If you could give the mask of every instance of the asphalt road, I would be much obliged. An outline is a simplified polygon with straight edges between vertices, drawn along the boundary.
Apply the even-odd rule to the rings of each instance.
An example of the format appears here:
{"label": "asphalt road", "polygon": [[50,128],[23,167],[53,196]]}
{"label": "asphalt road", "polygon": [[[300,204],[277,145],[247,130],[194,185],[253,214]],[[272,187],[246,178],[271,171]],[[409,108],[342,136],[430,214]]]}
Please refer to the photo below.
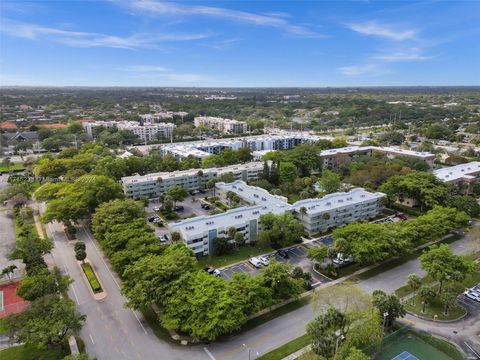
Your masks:
{"label": "asphalt road", "polygon": [[103,301],[95,301],[91,295],[82,275],[81,270],[74,257],[73,242],[69,243],[59,223],[51,223],[46,226],[48,236],[56,243],[51,255],[54,261],[64,273],[68,273],[75,281],[69,289],[69,296],[76,304],[79,311],[87,315],[87,319],[80,335],[85,342],[87,351],[92,356],[100,360],[133,359],[146,359],[150,360],[165,359],[179,360],[192,359],[199,359],[203,360],[210,359],[202,347],[184,347],[164,341],[159,340],[145,322],[140,314],[124,307],[125,299],[120,292],[119,280],[98,248],[90,233],[84,229],[78,230],[77,239],[86,242],[87,256],[93,263],[104,288],[108,295]]}

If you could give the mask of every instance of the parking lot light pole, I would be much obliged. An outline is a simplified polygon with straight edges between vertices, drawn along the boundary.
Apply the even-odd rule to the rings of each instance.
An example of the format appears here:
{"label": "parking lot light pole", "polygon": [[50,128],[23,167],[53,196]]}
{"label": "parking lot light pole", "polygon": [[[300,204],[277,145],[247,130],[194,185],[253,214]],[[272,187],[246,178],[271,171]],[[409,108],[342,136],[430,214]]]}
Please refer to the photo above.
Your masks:
{"label": "parking lot light pole", "polygon": [[242,345],[248,352],[248,360],[251,360],[251,348],[246,345],[247,344],[242,344]]}

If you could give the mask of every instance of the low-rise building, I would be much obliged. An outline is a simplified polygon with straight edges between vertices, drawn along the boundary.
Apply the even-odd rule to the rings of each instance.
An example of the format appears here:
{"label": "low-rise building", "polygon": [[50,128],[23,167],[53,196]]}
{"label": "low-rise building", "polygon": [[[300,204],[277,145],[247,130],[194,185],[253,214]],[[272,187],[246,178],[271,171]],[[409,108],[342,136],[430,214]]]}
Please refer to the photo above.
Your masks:
{"label": "low-rise building", "polygon": [[194,118],[194,123],[196,127],[201,126],[205,126],[212,129],[217,130],[225,134],[241,134],[247,132],[247,126],[246,122],[230,119],[220,118],[218,117],[203,116]]}
{"label": "low-rise building", "polygon": [[432,169],[435,154],[391,147],[365,146],[350,146],[346,147],[333,149],[323,150],[320,154],[323,159],[323,164],[325,168],[333,168],[350,163],[361,157],[366,156],[370,157],[375,153],[382,154],[388,157],[392,157],[401,155],[415,157],[425,161]]}
{"label": "low-rise building", "polygon": [[467,163],[435,170],[433,173],[438,179],[455,187],[459,192],[464,194],[468,194],[472,193],[474,184],[480,177],[480,162],[476,161]]}
{"label": "low-rise building", "polygon": [[110,128],[115,127],[121,130],[128,130],[132,132],[145,142],[160,139],[169,139],[173,137],[173,134],[176,127],[174,123],[153,123],[147,122],[143,125],[138,122],[132,121],[95,121],[91,122],[82,122],[82,126],[89,137],[94,138],[99,129],[104,128]]}
{"label": "low-rise building", "polygon": [[255,180],[259,178],[263,172],[264,166],[264,162],[250,162],[250,163],[227,166],[220,168],[194,169],[178,171],[153,173],[144,175],[137,175],[125,177],[121,179],[125,195],[132,198],[137,199],[144,197],[150,198],[159,196],[165,192],[170,188],[176,186],[182,187],[188,191],[205,188],[209,180],[217,177],[223,174],[232,173],[236,179],[247,181]]}
{"label": "low-rise building", "polygon": [[221,182],[216,184],[217,194],[222,198],[226,198],[228,192],[233,192],[239,197],[244,206],[216,215],[204,216],[188,219],[168,225],[171,231],[179,232],[185,244],[194,251],[197,256],[202,256],[212,254],[214,250],[214,240],[219,237],[228,237],[228,229],[233,227],[243,235],[246,243],[256,242],[258,233],[261,228],[260,217],[265,214],[272,213],[278,215],[291,211],[297,219],[304,227],[306,232],[311,234],[320,232],[356,221],[375,217],[382,211],[383,205],[381,199],[386,195],[382,193],[371,193],[361,188],[357,188],[345,193],[338,193],[330,194],[320,199],[310,199],[298,201],[292,205],[287,202],[287,198],[271,194],[262,188],[247,185],[244,181],[238,180],[227,184]]}
{"label": "low-rise building", "polygon": [[356,188],[346,192],[340,192],[329,194],[321,198],[306,199],[298,201],[293,204],[294,214],[298,221],[302,223],[306,232],[313,234],[321,232],[357,221],[373,218],[382,212],[384,206],[382,199],[387,195],[380,192],[371,193],[361,188]]}

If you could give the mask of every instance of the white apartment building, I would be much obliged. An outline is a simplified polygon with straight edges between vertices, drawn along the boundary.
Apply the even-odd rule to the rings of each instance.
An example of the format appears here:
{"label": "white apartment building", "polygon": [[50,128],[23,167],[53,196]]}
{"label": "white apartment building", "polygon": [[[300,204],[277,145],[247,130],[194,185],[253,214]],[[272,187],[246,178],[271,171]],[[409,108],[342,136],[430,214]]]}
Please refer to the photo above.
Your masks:
{"label": "white apartment building", "polygon": [[197,127],[202,125],[212,129],[218,130],[222,133],[227,134],[241,134],[247,132],[247,126],[246,122],[230,119],[220,118],[218,117],[203,116],[199,117],[194,117],[194,125]]}
{"label": "white apartment building", "polygon": [[340,192],[329,194],[319,199],[316,198],[297,201],[293,205],[295,217],[304,227],[306,232],[313,234],[354,222],[375,217],[382,212],[384,206],[382,200],[387,194],[379,192],[374,193],[366,191],[362,188],[356,188],[346,192]]}
{"label": "white apartment building", "polygon": [[435,154],[424,152],[419,152],[411,150],[389,147],[365,146],[351,146],[347,147],[333,149],[323,150],[320,154],[323,159],[325,169],[326,168],[334,168],[344,164],[347,164],[354,161],[360,157],[365,156],[371,156],[375,153],[383,154],[384,156],[391,157],[402,155],[415,157],[425,161],[432,169]]}
{"label": "white apartment building", "polygon": [[435,170],[433,173],[438,179],[453,186],[460,192],[466,194],[470,194],[473,190],[473,186],[476,181],[480,178],[480,162],[475,161],[467,163]]}
{"label": "white apartment building", "polygon": [[118,128],[124,130],[130,130],[141,139],[146,142],[159,139],[159,138],[168,139],[172,139],[173,135],[176,125],[172,123],[160,123],[140,125],[138,122],[126,121],[122,122],[118,122],[117,125]]}
{"label": "white apartment building", "polygon": [[260,216],[268,213],[281,214],[291,211],[297,219],[301,222],[307,232],[311,234],[316,233],[356,221],[376,217],[384,208],[380,199],[386,195],[381,193],[371,193],[361,188],[354,189],[347,193],[338,193],[330,194],[321,199],[312,199],[302,200],[290,205],[285,197],[273,195],[261,188],[247,185],[244,181],[238,180],[230,184],[216,183],[217,193],[222,197],[226,197],[227,192],[231,191],[238,195],[245,206],[228,211],[224,213],[210,216],[203,216],[185,220],[169,225],[169,230],[179,232],[186,245],[194,251],[197,256],[205,256],[214,252],[214,239],[218,237],[227,237],[228,229],[233,227],[243,234],[247,243],[256,241],[261,225],[259,221]]}
{"label": "white apartment building", "polygon": [[217,177],[223,174],[231,173],[239,180],[249,181],[258,179],[263,172],[264,162],[250,162],[250,163],[234,165],[220,168],[197,169],[169,172],[163,172],[147,174],[143,176],[139,175],[124,177],[121,180],[124,192],[126,196],[136,199],[144,197],[150,198],[159,196],[172,187],[179,186],[189,191],[205,188],[209,180]]}
{"label": "white apartment building", "polygon": [[213,154],[218,154],[227,148],[236,150],[245,147],[251,148],[252,152],[261,151],[285,150],[293,148],[303,143],[313,143],[326,137],[317,136],[304,133],[282,133],[284,134],[268,135],[252,136],[241,138],[219,140],[199,141],[162,145],[160,149],[162,155],[170,154],[174,156],[178,159],[183,159],[190,155],[194,156],[201,159]]}
{"label": "white apartment building", "polygon": [[92,138],[95,137],[95,131],[100,127],[110,128],[115,127],[122,130],[130,130],[141,139],[144,141],[148,141],[155,140],[159,138],[170,139],[173,135],[176,126],[172,123],[151,123],[143,125],[137,122],[131,121],[95,121],[93,122],[83,122],[82,125],[88,136]]}

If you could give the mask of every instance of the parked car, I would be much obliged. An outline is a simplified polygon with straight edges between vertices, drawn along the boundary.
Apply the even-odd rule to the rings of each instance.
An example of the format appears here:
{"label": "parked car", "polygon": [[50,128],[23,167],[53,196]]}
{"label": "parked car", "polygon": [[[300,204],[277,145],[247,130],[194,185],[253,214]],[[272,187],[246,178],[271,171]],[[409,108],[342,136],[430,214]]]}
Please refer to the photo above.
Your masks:
{"label": "parked car", "polygon": [[208,210],[212,207],[208,204],[206,204],[202,203],[201,205],[201,209],[202,208],[206,210]]}
{"label": "parked car", "polygon": [[184,210],[184,206],[180,205],[176,205],[174,210],[177,211],[182,211]]}
{"label": "parked car", "polygon": [[201,189],[199,189],[198,192],[202,194],[205,194],[206,193],[205,190]]}
{"label": "parked car", "polygon": [[160,207],[155,207],[152,209],[156,212],[159,212],[160,211]]}
{"label": "parked car", "polygon": [[269,262],[268,258],[264,257],[259,257],[258,260],[260,261],[262,265],[267,266],[269,265]]}
{"label": "parked car", "polygon": [[345,256],[345,255],[341,253],[337,253],[337,257],[332,260],[335,265],[340,266],[344,266],[349,264],[353,262],[354,261],[353,256],[349,255],[350,256]]}
{"label": "parked car", "polygon": [[165,233],[164,235],[160,235],[160,241],[161,243],[165,243],[168,242],[168,237]]}
{"label": "parked car", "polygon": [[465,291],[464,294],[466,297],[475,301],[480,302],[480,292],[473,291],[472,289]]}
{"label": "parked car", "polygon": [[154,216],[150,216],[149,218],[148,216],[148,221],[151,222],[152,222],[157,218],[159,217]]}
{"label": "parked car", "polygon": [[160,218],[159,217],[155,217],[153,220],[153,223],[156,224],[160,224],[162,222]]}
{"label": "parked car", "polygon": [[289,257],[288,252],[282,249],[280,249],[277,251],[277,255],[285,259],[289,259]]}
{"label": "parked car", "polygon": [[262,263],[261,262],[258,258],[254,257],[253,257],[249,259],[249,263],[255,267],[256,268],[260,268]]}
{"label": "parked car", "polygon": [[480,294],[480,284],[478,284],[471,289],[472,290],[476,292],[479,292]]}
{"label": "parked car", "polygon": [[220,276],[221,274],[220,270],[214,268],[210,266],[208,266],[204,268],[204,272],[205,270],[208,274],[216,276]]}

